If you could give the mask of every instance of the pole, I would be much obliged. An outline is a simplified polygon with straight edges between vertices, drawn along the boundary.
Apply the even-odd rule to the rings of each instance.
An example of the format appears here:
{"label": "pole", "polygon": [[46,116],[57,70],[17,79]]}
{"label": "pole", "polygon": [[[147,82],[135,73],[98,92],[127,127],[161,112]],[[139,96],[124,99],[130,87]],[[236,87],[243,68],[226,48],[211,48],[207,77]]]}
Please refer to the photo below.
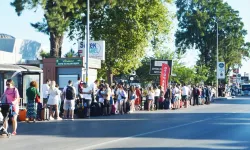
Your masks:
{"label": "pole", "polygon": [[216,66],[216,96],[218,99],[218,60],[219,62],[218,57],[218,52],[219,54],[218,49],[218,43],[219,45],[218,38],[218,22],[216,23],[217,25],[217,44],[216,55],[217,59]]}
{"label": "pole", "polygon": [[91,1],[87,0],[87,24],[86,27],[87,27],[86,31],[87,29],[86,34],[87,34],[86,37],[86,57],[85,55],[86,59],[85,57],[86,61],[86,84],[88,84],[88,79],[89,65],[89,18],[90,8],[89,4],[90,6],[90,2]]}

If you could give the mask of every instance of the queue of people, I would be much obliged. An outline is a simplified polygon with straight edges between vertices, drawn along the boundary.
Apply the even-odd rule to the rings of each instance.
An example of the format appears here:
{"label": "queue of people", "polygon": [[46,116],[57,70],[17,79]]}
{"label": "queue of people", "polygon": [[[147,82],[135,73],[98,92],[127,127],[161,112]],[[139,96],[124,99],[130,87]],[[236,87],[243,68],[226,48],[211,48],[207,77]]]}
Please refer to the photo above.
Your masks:
{"label": "queue of people", "polygon": [[[106,116],[118,114],[132,113],[136,111],[143,110],[151,111],[161,109],[169,109],[176,110],[184,107],[187,108],[191,105],[197,105],[210,104],[210,103],[215,95],[215,90],[208,86],[187,86],[186,84],[180,85],[169,85],[165,92],[161,86],[150,86],[144,89],[139,86],[128,86],[121,82],[118,84],[110,85],[106,83],[99,83],[98,80],[89,85],[82,81],[80,77],[75,84],[70,79],[62,91],[59,89],[59,85],[54,81],[47,80],[42,86],[43,100],[43,105],[40,100],[40,95],[36,81],[32,81],[29,88],[26,91],[27,102],[26,113],[27,122],[34,122],[44,120],[74,120],[75,117],[80,118],[88,118],[92,116]],[[4,93],[6,97],[6,102],[11,104],[13,108],[10,115],[12,121],[13,129],[12,135],[16,135],[17,123],[17,118],[19,111],[19,101],[20,97],[17,88],[15,88],[14,83],[10,78],[6,83],[7,88]],[[4,122],[4,128],[8,129],[8,123]]]}

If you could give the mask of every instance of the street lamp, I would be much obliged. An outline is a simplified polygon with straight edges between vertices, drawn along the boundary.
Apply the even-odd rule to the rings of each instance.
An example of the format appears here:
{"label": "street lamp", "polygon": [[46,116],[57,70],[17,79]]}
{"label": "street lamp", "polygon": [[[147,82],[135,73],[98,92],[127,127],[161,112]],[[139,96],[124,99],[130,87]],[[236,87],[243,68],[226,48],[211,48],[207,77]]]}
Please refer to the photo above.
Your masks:
{"label": "street lamp", "polygon": [[217,59],[216,66],[216,96],[218,99],[218,60],[219,62],[218,57],[218,52],[219,54],[218,49],[218,43],[219,45],[218,40],[218,22],[216,22],[217,28],[217,44],[216,55]]}

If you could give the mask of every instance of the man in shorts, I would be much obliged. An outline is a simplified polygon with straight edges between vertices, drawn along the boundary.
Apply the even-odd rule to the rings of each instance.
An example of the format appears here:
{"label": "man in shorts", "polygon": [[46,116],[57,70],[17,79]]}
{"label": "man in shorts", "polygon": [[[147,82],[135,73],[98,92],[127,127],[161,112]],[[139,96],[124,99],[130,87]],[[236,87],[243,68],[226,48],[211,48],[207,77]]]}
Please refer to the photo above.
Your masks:
{"label": "man in shorts", "polygon": [[47,79],[45,84],[42,85],[43,99],[43,107],[47,107],[48,98],[49,96],[48,92],[50,87],[50,82],[52,82],[48,79]]}
{"label": "man in shorts", "polygon": [[[64,111],[64,119],[69,119],[74,120],[74,114],[75,104],[76,94],[76,90],[74,86],[73,87],[73,83],[70,79],[68,82],[68,84],[65,88],[64,86],[63,92],[64,98],[64,107],[63,105]],[[69,110],[69,117],[67,116],[68,112]]]}
{"label": "man in shorts", "polygon": [[185,107],[188,107],[189,103],[188,98],[190,92],[188,87],[187,87],[185,83],[184,84],[181,91],[182,93],[181,92],[182,96],[182,100],[184,103]]}

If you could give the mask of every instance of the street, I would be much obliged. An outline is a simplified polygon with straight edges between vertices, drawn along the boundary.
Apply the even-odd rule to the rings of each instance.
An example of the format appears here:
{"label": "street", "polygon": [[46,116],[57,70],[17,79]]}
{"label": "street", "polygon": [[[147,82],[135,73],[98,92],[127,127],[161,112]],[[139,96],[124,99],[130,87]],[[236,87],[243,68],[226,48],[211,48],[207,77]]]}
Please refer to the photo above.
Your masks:
{"label": "street", "polygon": [[211,105],[193,106],[187,109],[173,110],[163,110],[150,112],[142,111],[131,114],[123,115],[118,115],[107,117],[100,117],[70,121],[61,121],[41,122],[26,124],[28,123],[19,123],[17,136],[13,136],[9,139],[3,136],[0,139],[0,144],[1,150],[55,150],[59,149],[66,150],[81,150],[94,149],[98,150],[111,149],[117,150],[124,149],[148,149],[153,150],[158,149],[189,150],[228,149],[250,149],[250,98],[243,97],[227,100],[217,101]]}

